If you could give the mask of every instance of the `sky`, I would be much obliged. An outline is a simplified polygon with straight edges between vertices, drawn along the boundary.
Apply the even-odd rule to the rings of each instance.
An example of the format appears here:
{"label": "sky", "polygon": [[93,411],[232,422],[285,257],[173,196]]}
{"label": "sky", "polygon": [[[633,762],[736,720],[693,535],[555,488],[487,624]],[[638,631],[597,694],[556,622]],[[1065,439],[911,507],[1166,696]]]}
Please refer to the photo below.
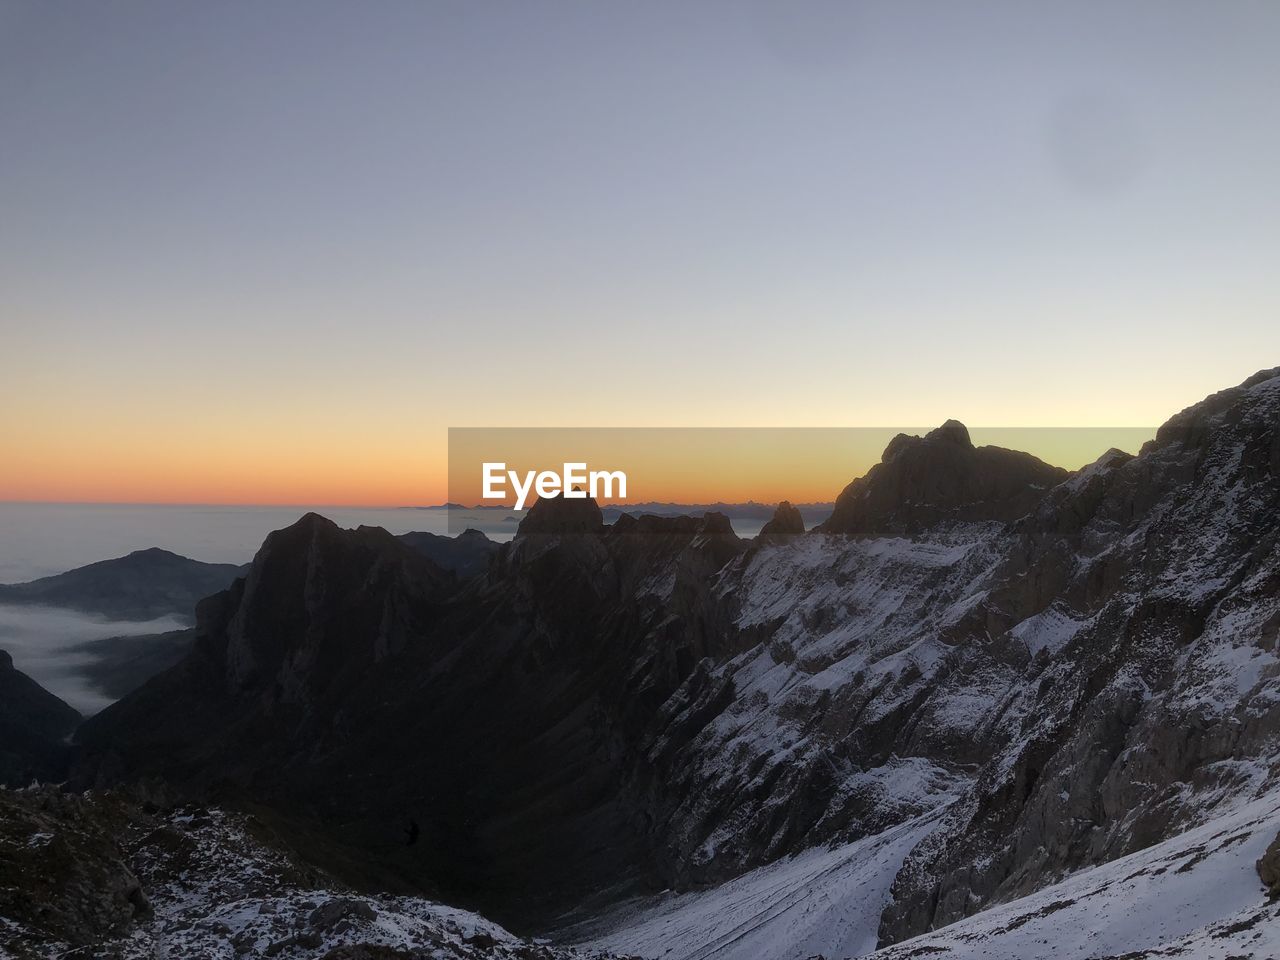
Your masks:
{"label": "sky", "polygon": [[598,2],[0,2],[0,500],[400,504],[444,500],[448,427],[534,426],[887,426],[961,420],[973,426],[1154,426],[1185,406],[1280,361],[1280,57],[1280,4],[1257,2],[916,3]]}

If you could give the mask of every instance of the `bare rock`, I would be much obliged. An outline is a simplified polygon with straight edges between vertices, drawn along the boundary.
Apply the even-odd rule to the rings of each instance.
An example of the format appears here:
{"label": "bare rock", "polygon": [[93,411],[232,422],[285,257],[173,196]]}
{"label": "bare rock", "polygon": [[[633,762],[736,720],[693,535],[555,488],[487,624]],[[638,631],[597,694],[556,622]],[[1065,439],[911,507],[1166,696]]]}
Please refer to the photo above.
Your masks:
{"label": "bare rock", "polygon": [[309,923],[313,928],[326,932],[332,931],[344,922],[349,923],[354,920],[375,921],[378,912],[366,902],[350,898],[336,898],[328,901],[314,909],[309,917]]}
{"label": "bare rock", "polygon": [[1271,900],[1280,899],[1280,833],[1276,838],[1270,843],[1263,855],[1256,863],[1256,867],[1259,877],[1266,888]]}
{"label": "bare rock", "polygon": [[847,486],[837,499],[832,515],[818,529],[822,532],[862,536],[885,535],[910,535],[944,521],[1012,521],[1030,513],[1049,490],[1067,477],[1069,471],[1050,465],[1029,454],[993,446],[975,447],[964,424],[950,419],[924,437],[899,434],[887,446],[879,464]]}
{"label": "bare rock", "polygon": [[91,944],[103,937],[125,935],[136,921],[151,916],[151,906],[136,875],[127,865],[117,839],[123,832],[127,815],[107,798],[97,801],[50,786],[17,791],[0,790],[0,915],[47,938],[75,945]]}
{"label": "bare rock", "polygon": [[784,500],[779,503],[772,518],[765,524],[760,533],[760,537],[771,537],[802,534],[805,532],[805,523],[798,509],[793,506],[789,501]]}

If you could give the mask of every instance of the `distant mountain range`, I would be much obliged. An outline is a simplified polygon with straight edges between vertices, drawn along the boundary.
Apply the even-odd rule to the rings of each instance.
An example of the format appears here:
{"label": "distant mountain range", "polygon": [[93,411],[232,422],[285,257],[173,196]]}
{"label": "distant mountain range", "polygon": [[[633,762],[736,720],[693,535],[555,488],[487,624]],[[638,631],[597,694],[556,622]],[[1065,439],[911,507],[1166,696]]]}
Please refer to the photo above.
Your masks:
{"label": "distant mountain range", "polygon": [[149,620],[168,615],[192,617],[197,600],[224,589],[237,577],[247,573],[248,566],[202,563],[159,548],[137,550],[124,557],[98,562],[64,573],[20,584],[0,585],[0,603],[62,607],[115,620]]}
{"label": "distant mountain range", "polygon": [[[610,522],[622,515],[697,516],[709,513],[720,513],[732,519],[744,519],[766,521],[773,516],[776,504],[768,504],[751,501],[741,502],[685,503],[649,501],[627,504],[612,504],[601,508],[605,518]],[[830,515],[834,507],[832,502],[795,503],[808,525],[823,521]],[[410,509],[464,511],[468,512],[483,511],[513,513],[510,507],[479,504],[469,507],[452,502],[432,506],[405,508]]]}

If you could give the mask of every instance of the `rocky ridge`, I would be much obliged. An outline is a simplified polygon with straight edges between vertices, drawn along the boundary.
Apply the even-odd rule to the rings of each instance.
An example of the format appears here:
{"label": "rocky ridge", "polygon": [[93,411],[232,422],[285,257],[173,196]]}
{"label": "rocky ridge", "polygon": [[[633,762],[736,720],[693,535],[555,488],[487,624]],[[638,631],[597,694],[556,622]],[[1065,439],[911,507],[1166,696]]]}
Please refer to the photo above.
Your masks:
{"label": "rocky ridge", "polygon": [[477,915],[419,898],[391,895],[363,896],[303,862],[259,819],[214,808],[161,805],[124,793],[64,794],[52,786],[0,793],[0,952],[16,958],[93,957],[97,960],[176,960],[192,957],[226,960],[242,957],[275,957],[286,960],[610,960],[602,951],[542,946],[517,937]]}
{"label": "rocky ridge", "polygon": [[[409,883],[429,883],[525,924],[548,925],[568,906],[585,912],[638,891],[709,886],[823,843],[855,843],[926,816],[935,828],[906,856],[885,906],[879,939],[890,944],[940,927],[1174,836],[1272,788],[1276,771],[1277,496],[1280,492],[1280,370],[1268,371],[1181,413],[1136,457],[1113,451],[1072,476],[1017,452],[973,447],[959,423],[891,443],[881,464],[845,490],[830,521],[814,534],[745,544],[723,518],[621,517],[609,526],[591,501],[540,502],[484,574],[460,584],[380,531],[343,531],[314,516],[269,537],[246,581],[202,604],[193,655],[84,727],[81,776],[104,782],[158,774],[192,792],[227,782],[261,802],[342,826],[341,836]],[[425,849],[406,850],[400,836],[406,819],[421,823]]]}
{"label": "rocky ridge", "polygon": [[964,424],[951,420],[922,437],[898,434],[885,449],[881,462],[850,483],[836,500],[832,516],[817,528],[822,532],[866,536],[916,535],[944,522],[1009,522],[1029,513],[1048,489],[1066,479],[1068,471],[1050,465],[1029,454],[992,446],[975,447]]}

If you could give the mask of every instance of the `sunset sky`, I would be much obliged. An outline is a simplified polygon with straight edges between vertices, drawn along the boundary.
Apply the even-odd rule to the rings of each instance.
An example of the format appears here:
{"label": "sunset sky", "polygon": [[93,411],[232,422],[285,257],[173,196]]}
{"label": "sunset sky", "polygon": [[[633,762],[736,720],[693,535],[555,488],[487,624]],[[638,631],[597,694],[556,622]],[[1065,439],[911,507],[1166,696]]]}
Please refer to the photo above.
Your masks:
{"label": "sunset sky", "polygon": [[446,499],[449,426],[888,426],[960,419],[973,426],[1154,426],[1181,408],[1280,360],[1280,3],[953,3],[237,2],[0,3],[0,500],[416,505]]}

